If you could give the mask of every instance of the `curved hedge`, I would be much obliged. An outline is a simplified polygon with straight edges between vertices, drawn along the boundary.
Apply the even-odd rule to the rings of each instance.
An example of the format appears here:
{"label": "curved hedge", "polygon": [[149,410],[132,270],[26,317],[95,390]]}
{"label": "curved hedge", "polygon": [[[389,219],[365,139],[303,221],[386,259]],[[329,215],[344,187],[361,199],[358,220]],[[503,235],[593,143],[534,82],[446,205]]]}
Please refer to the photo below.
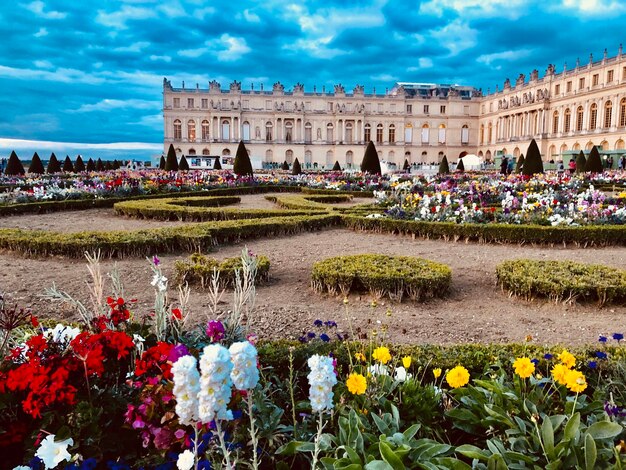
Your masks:
{"label": "curved hedge", "polygon": [[276,204],[280,207],[286,209],[293,209],[298,210],[307,209],[311,210],[315,209],[322,210],[329,210],[328,204],[333,204],[351,201],[353,197],[349,194],[310,194],[299,195],[277,196],[265,196],[266,199]]}
{"label": "curved hedge", "polygon": [[373,254],[334,257],[315,263],[313,267],[311,284],[314,290],[318,292],[326,291],[334,295],[340,292],[345,295],[352,291],[367,291],[378,298],[386,296],[393,300],[401,301],[403,296],[407,296],[413,300],[422,300],[436,296],[441,297],[447,292],[451,279],[451,269],[446,265],[419,258],[401,256],[397,257]]}
{"label": "curved hedge", "polygon": [[529,300],[536,296],[547,297],[556,301],[572,302],[578,299],[585,300],[595,300],[601,306],[607,303],[626,300],[626,271],[602,265],[577,263],[570,261],[560,261],[519,259],[503,262],[496,267],[496,273],[499,285],[514,295],[524,297]]}
{"label": "curved hedge", "polygon": [[[241,257],[226,258],[225,260],[221,261],[211,258],[199,253],[195,253],[185,260],[179,260],[175,262],[176,283],[183,284],[186,282],[190,284],[200,284],[203,288],[210,284],[215,268],[219,273],[220,286],[224,287],[234,287],[236,278],[235,271],[242,269],[242,264]],[[257,265],[257,270],[255,279],[257,283],[269,280],[270,259],[266,256],[260,255],[256,257]]]}

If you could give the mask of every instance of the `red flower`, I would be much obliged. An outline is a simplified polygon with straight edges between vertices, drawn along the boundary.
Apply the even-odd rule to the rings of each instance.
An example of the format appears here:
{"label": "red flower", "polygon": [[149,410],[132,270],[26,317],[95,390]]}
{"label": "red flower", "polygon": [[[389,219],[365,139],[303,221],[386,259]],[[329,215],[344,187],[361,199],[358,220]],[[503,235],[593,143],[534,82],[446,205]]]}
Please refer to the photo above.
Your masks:
{"label": "red flower", "polygon": [[37,318],[33,315],[31,315],[31,323],[33,327],[37,328],[39,326],[39,322]]}
{"label": "red flower", "polygon": [[182,313],[180,309],[176,308],[175,308],[173,309],[172,310],[172,317],[176,319],[181,320],[182,318]]}

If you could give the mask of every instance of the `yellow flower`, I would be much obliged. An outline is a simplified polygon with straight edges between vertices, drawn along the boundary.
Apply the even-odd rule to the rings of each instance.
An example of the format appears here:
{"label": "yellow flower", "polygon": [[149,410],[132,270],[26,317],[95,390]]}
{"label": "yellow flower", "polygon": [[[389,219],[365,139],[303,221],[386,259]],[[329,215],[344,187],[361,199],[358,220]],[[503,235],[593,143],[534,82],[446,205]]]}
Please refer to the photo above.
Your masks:
{"label": "yellow flower", "polygon": [[557,364],[552,368],[551,372],[554,379],[557,383],[561,385],[565,385],[566,383],[566,375],[567,373],[570,369],[563,364]]}
{"label": "yellow flower", "polygon": [[362,353],[358,352],[356,353],[355,354],[355,359],[359,361],[364,362],[366,359],[364,355]]}
{"label": "yellow flower", "polygon": [[346,385],[349,391],[354,395],[362,395],[366,392],[367,383],[366,379],[363,375],[355,373],[351,373],[346,381]]}
{"label": "yellow flower", "polygon": [[574,356],[566,350],[563,350],[557,357],[568,369],[573,367],[575,366],[576,360]]}
{"label": "yellow flower", "polygon": [[406,356],[402,358],[402,363],[404,368],[407,369],[410,367],[412,360],[411,356]]}
{"label": "yellow flower", "polygon": [[388,348],[384,347],[379,347],[374,350],[374,351],[372,355],[372,358],[377,361],[383,364],[387,363],[391,360],[391,356]]}
{"label": "yellow flower", "polygon": [[441,376],[442,372],[442,369],[440,368],[436,368],[434,369],[433,370],[433,374],[435,379],[437,379]]}
{"label": "yellow flower", "polygon": [[524,379],[531,377],[535,370],[535,366],[533,362],[527,357],[516,358],[513,364],[514,369],[516,374],[520,377]]}
{"label": "yellow flower", "polygon": [[583,373],[577,370],[568,370],[565,376],[565,380],[567,388],[571,391],[577,393],[581,393],[586,389],[587,385],[586,379]]}
{"label": "yellow flower", "polygon": [[469,373],[465,367],[459,365],[447,372],[446,376],[446,380],[449,385],[453,388],[457,388],[465,386],[469,381],[470,377]]}

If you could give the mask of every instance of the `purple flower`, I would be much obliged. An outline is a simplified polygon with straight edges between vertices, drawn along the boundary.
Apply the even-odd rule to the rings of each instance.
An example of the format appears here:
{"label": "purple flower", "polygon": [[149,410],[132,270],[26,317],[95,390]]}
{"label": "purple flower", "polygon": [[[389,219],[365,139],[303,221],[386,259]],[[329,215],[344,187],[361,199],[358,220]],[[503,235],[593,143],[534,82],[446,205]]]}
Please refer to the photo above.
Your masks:
{"label": "purple flower", "polygon": [[306,343],[307,342],[307,338],[305,336],[301,336],[297,339],[302,343]]}
{"label": "purple flower", "polygon": [[606,343],[607,341],[607,337],[602,335],[600,335],[598,341],[602,343]]}
{"label": "purple flower", "polygon": [[613,339],[619,342],[620,341],[624,339],[624,335],[620,333],[614,333],[612,336]]}
{"label": "purple flower", "polygon": [[321,327],[323,324],[322,320],[318,319],[316,320],[315,320],[313,324],[317,327]]}
{"label": "purple flower", "polygon": [[317,335],[313,332],[309,332],[307,335],[308,338],[311,339],[315,338],[316,336]]}
{"label": "purple flower", "polygon": [[323,333],[318,337],[323,341],[325,342],[329,342],[330,341],[330,337],[327,334]]}
{"label": "purple flower", "polygon": [[597,358],[602,359],[607,359],[607,355],[606,353],[601,351],[597,351],[595,354]]}
{"label": "purple flower", "polygon": [[225,331],[223,324],[220,321],[212,320],[207,324],[206,333],[212,342],[217,342],[223,339]]}
{"label": "purple flower", "polygon": [[154,255],[153,258],[153,263],[156,267],[157,266],[160,264],[160,260],[157,255]]}
{"label": "purple flower", "polygon": [[551,360],[553,357],[553,355],[548,353],[544,355],[544,359],[547,360]]}
{"label": "purple flower", "polygon": [[597,367],[597,362],[595,361],[589,361],[588,363],[588,367],[591,369],[596,369]]}
{"label": "purple flower", "polygon": [[334,321],[329,321],[331,320],[324,322],[325,325],[329,327],[337,327],[337,323]]}
{"label": "purple flower", "polygon": [[190,354],[190,353],[187,347],[183,344],[179,343],[175,347],[171,349],[168,355],[168,361],[171,361],[172,363],[176,362],[179,358]]}
{"label": "purple flower", "polygon": [[606,413],[609,417],[622,417],[626,416],[626,411],[618,406],[609,402],[605,402],[604,407],[604,409]]}

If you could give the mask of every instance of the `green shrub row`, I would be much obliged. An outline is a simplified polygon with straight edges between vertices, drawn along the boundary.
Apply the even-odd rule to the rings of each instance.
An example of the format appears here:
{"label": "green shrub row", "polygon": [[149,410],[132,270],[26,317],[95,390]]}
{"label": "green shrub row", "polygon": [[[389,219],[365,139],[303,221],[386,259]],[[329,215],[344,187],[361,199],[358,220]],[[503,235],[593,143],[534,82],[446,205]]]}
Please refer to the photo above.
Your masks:
{"label": "green shrub row", "polygon": [[385,233],[388,232],[425,238],[438,238],[455,241],[462,240],[467,240],[490,243],[542,244],[546,245],[571,244],[584,247],[591,246],[626,246],[626,226],[610,225],[600,225],[571,227],[501,224],[492,223],[486,224],[459,224],[444,222],[412,221],[383,218],[366,218],[348,214],[343,216],[343,223],[350,229]]}
{"label": "green shrub row", "polygon": [[401,256],[397,257],[372,254],[333,257],[313,264],[311,285],[318,292],[326,292],[335,295],[340,292],[345,296],[350,292],[368,292],[378,298],[386,296],[395,301],[401,301],[403,297],[407,296],[413,300],[422,300],[436,296],[443,297],[448,290],[451,279],[451,271],[448,266],[419,258]]}
{"label": "green shrub row", "polygon": [[344,194],[345,195],[300,195],[278,196],[265,196],[266,199],[276,204],[281,208],[295,210],[330,210],[329,204],[345,202],[352,200],[352,196]]}
{"label": "green shrub row", "polygon": [[573,302],[578,299],[585,300],[595,300],[601,306],[607,303],[626,300],[626,271],[601,265],[577,263],[570,261],[562,261],[518,259],[503,262],[496,267],[496,272],[498,283],[502,288],[508,290],[511,294],[523,297],[529,300],[536,296],[547,297],[555,301]]}
{"label": "green shrub row", "polygon": [[138,218],[166,220],[201,221],[218,220],[229,220],[311,215],[322,215],[325,210],[309,211],[288,211],[280,209],[271,210],[263,209],[211,208],[214,206],[221,206],[226,204],[240,202],[240,198],[233,196],[170,198],[166,199],[130,201],[119,202],[114,205],[114,210],[117,215],[121,215]]}
{"label": "green shrub row", "polygon": [[77,258],[81,258],[85,251],[99,251],[107,257],[147,256],[160,253],[209,251],[214,245],[237,242],[243,240],[257,238],[290,235],[304,231],[312,231],[340,224],[340,216],[328,215],[277,217],[261,219],[220,221],[172,227],[134,231],[123,231],[66,233],[50,232],[39,230],[0,229],[0,248],[32,256],[41,256],[58,255]]}
{"label": "green shrub row", "polygon": [[[236,271],[242,269],[242,262],[241,257],[228,258],[221,261],[207,256],[200,253],[194,253],[188,259],[175,261],[176,282],[179,284],[189,283],[190,284],[200,284],[202,288],[210,284],[215,270],[219,273],[220,287],[232,287],[235,285]],[[255,279],[257,283],[263,282],[269,279],[270,260],[267,256],[260,255],[256,257],[257,265],[256,275]]]}
{"label": "green shrub row", "polygon": [[351,195],[358,198],[373,198],[373,191],[362,191],[354,190],[356,191],[346,190],[320,189],[307,187],[302,187],[302,193],[309,194],[322,194],[327,195],[346,194]]}

